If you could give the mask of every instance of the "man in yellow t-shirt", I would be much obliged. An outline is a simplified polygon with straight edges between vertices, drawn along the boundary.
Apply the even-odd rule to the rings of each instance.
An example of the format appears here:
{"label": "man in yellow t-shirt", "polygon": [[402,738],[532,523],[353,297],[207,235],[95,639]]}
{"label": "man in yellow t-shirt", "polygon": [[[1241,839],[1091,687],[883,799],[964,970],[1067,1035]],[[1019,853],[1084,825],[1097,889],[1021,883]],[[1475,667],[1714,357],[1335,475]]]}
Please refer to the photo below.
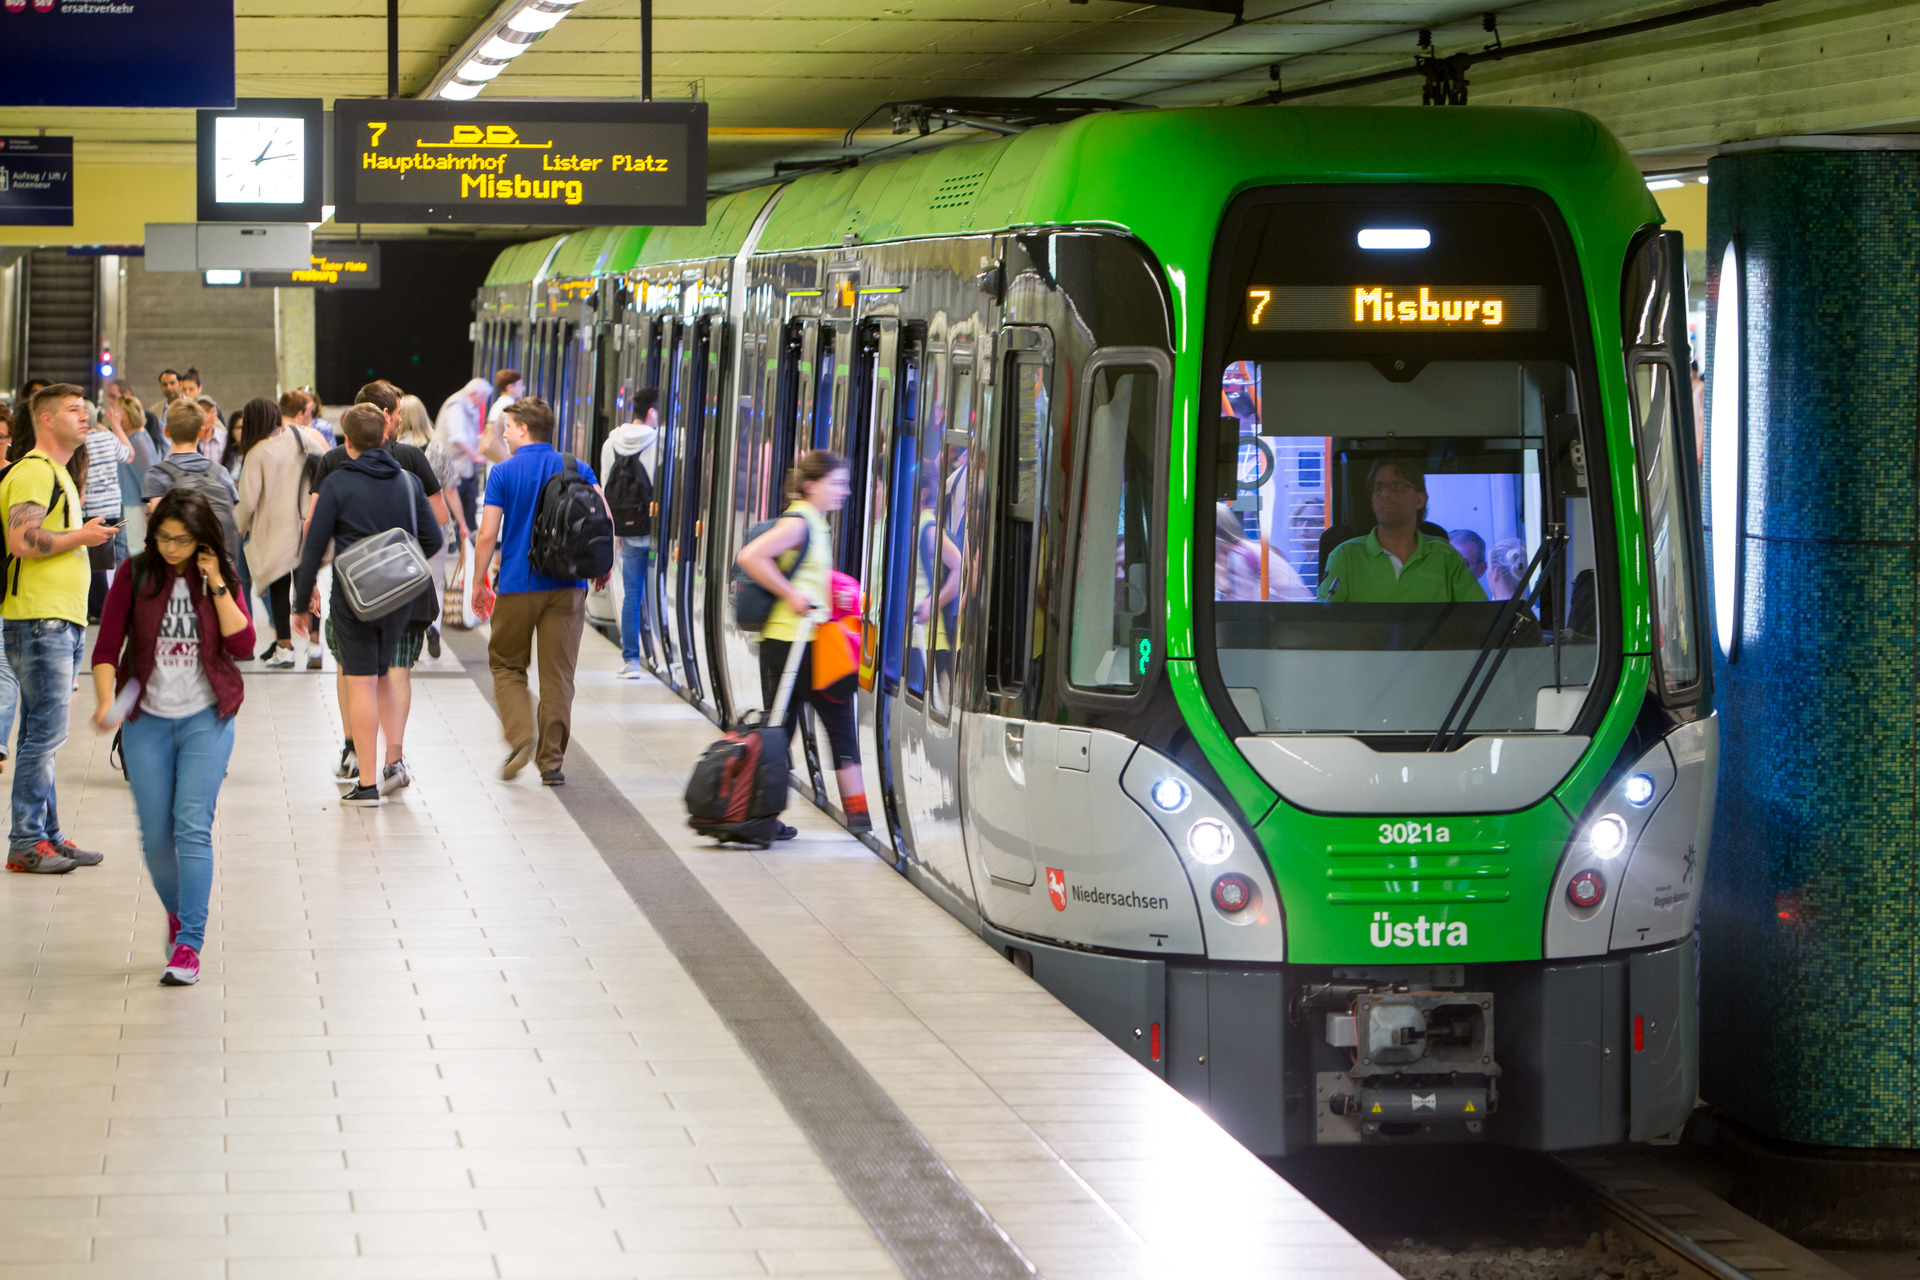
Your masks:
{"label": "man in yellow t-shirt", "polygon": [[57,874],[102,861],[101,854],[82,850],[61,833],[54,787],[54,757],[67,738],[77,647],[84,632],[90,571],[86,548],[110,542],[116,530],[101,517],[81,523],[81,498],[66,466],[90,429],[82,389],[70,384],[53,384],[32,397],[26,429],[33,429],[36,447],[8,469],[0,487],[0,509],[6,512],[7,566],[0,615],[7,665],[17,684],[20,720],[12,795],[12,818],[6,865],[10,871]]}

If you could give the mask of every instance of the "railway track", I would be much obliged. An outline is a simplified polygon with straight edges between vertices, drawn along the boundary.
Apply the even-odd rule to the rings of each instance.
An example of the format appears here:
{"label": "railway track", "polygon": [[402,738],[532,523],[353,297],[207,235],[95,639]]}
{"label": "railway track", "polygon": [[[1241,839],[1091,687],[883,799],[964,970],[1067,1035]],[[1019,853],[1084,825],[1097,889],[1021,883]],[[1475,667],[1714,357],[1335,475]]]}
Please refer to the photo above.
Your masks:
{"label": "railway track", "polygon": [[1848,1273],[1739,1212],[1644,1148],[1618,1147],[1549,1156],[1495,1146],[1316,1151],[1278,1163],[1282,1175],[1410,1280],[1855,1280]]}
{"label": "railway track", "polygon": [[1744,1214],[1641,1149],[1624,1147],[1552,1157],[1552,1162],[1590,1195],[1595,1206],[1624,1234],[1665,1265],[1690,1280],[1852,1280],[1845,1271]]}

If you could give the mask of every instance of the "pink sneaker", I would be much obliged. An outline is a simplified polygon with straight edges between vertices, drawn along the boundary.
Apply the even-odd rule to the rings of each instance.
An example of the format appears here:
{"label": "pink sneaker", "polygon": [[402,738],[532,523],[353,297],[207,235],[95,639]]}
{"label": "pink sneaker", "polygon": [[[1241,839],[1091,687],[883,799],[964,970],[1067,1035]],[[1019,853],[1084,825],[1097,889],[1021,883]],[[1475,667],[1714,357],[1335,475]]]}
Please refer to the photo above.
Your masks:
{"label": "pink sneaker", "polygon": [[166,939],[163,949],[163,956],[171,959],[175,946],[175,940],[179,933],[181,926],[180,917],[169,912]]}
{"label": "pink sneaker", "polygon": [[175,986],[194,985],[199,979],[199,960],[196,950],[183,944],[175,947],[170,960],[161,977],[161,984]]}

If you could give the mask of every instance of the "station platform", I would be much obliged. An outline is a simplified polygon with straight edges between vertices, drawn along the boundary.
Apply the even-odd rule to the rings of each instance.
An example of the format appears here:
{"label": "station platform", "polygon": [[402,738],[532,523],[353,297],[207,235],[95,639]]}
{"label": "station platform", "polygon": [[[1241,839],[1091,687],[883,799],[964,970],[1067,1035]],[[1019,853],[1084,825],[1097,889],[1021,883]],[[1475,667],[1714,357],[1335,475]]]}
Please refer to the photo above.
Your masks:
{"label": "station platform", "polygon": [[144,878],[130,793],[82,713],[57,767],[67,831],[107,860],[62,877],[6,876],[0,908],[0,1277],[139,1277],[143,1280],[679,1276],[1391,1277],[1387,1267],[1259,1161],[806,804],[791,809],[801,837],[765,853],[710,847],[685,830],[679,793],[713,726],[653,680],[617,681],[618,652],[593,632],[584,640],[567,787],[543,789],[532,769],[504,784],[481,633],[450,635],[447,654],[418,670],[407,750],[417,781],[380,810],[343,809],[329,775],[340,745],[331,674],[252,672],[216,831],[217,881],[200,985],[159,987],[165,917]]}

